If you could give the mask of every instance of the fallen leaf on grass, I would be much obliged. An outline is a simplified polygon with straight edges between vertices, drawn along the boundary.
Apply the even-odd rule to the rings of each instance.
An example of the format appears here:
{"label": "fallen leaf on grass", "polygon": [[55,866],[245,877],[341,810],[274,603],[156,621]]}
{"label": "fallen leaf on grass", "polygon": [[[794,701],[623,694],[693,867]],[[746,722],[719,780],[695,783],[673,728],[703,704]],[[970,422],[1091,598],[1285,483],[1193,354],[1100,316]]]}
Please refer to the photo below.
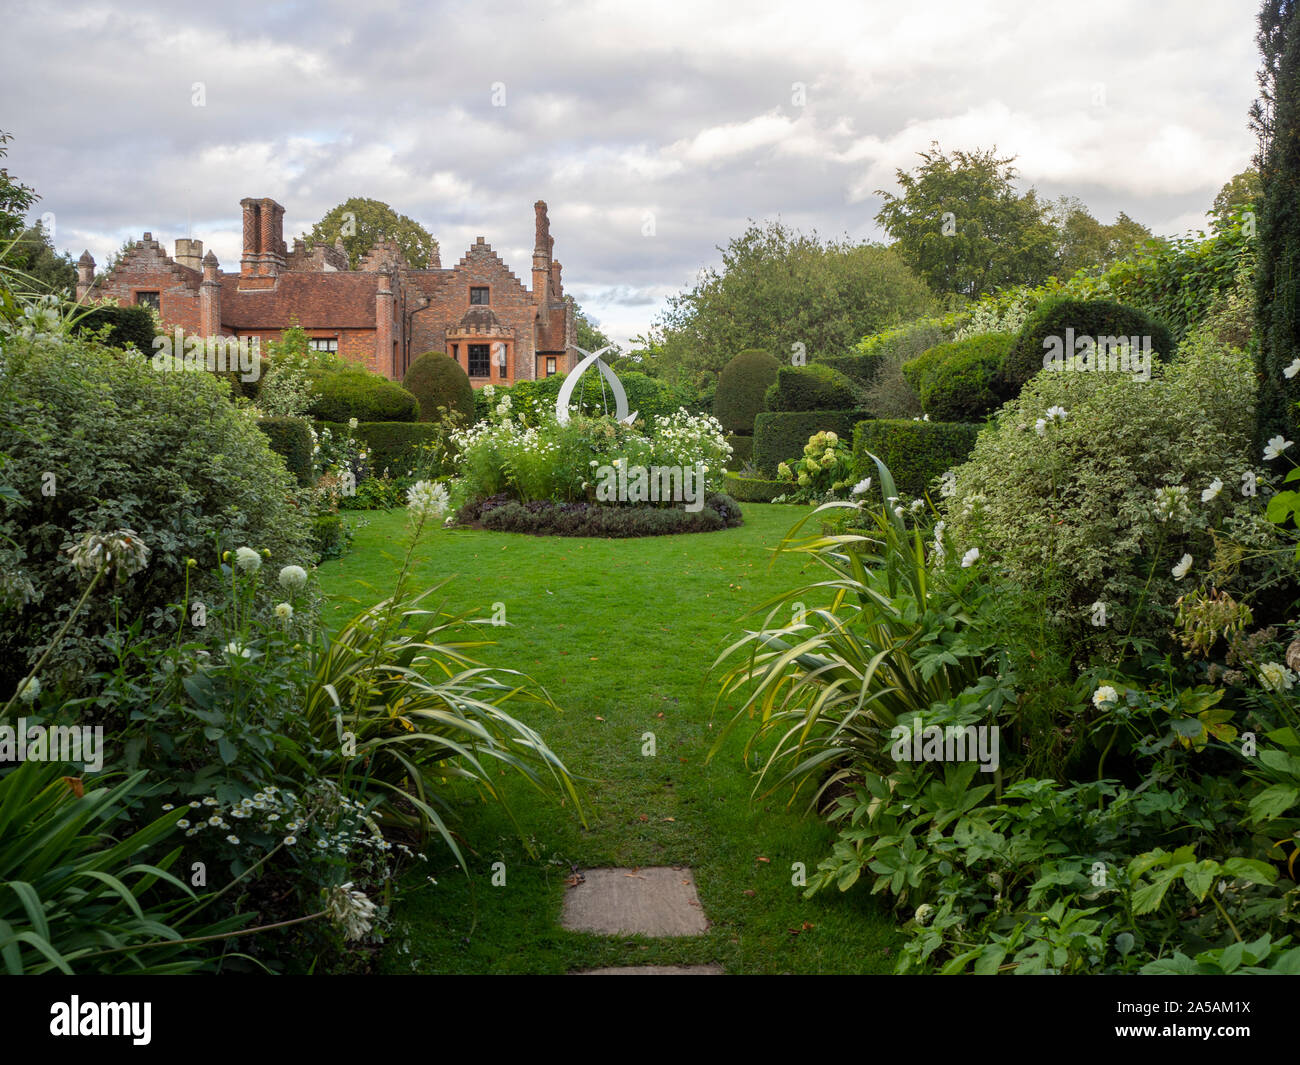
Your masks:
{"label": "fallen leaf on grass", "polygon": [[596,715],[594,720],[602,722],[605,720],[602,716],[598,715]]}
{"label": "fallen leaf on grass", "polygon": [[770,859],[766,857],[760,856],[755,859],[759,862],[770,863]]}
{"label": "fallen leaf on grass", "polygon": [[675,822],[675,817],[665,817],[660,820],[667,822]]}

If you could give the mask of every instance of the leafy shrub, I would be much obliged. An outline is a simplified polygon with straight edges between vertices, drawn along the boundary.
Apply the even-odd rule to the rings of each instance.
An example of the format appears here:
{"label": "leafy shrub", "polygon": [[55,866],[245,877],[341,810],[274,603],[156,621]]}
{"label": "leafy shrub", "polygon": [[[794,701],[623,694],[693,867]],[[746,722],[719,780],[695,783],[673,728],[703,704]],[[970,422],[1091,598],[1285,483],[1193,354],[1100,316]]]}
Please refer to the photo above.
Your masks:
{"label": "leafy shrub", "polygon": [[[1167,327],[1139,309],[1105,300],[1084,300],[1066,297],[1053,297],[1041,302],[1026,321],[1005,361],[994,387],[1003,400],[1014,398],[1025,384],[1044,368],[1044,339],[1058,336],[1064,344],[1067,329],[1073,329],[1075,337],[1090,337],[1099,342],[1102,337],[1130,337],[1149,338],[1154,356],[1170,356],[1174,350],[1174,343]],[[1075,353],[1065,351],[1066,358]]]}
{"label": "leafy shrub", "polygon": [[850,378],[859,390],[865,390],[874,380],[883,362],[884,356],[883,352],[877,351],[870,354],[857,354],[842,356],[818,356],[811,365],[824,365]]}
{"label": "leafy shrub", "polygon": [[755,432],[755,418],[764,408],[765,394],[769,385],[774,382],[782,364],[765,350],[749,349],[739,353],[729,361],[720,373],[714,399],[714,414],[726,432],[747,435]]}
{"label": "leafy shrub", "polygon": [[802,453],[809,438],[816,432],[830,430],[843,440],[852,440],[854,424],[872,416],[868,410],[848,410],[835,411],[763,412],[755,418],[753,464],[765,475],[774,475],[780,463],[797,459]]}
{"label": "leafy shrub", "polygon": [[[108,596],[97,596],[74,618],[57,657],[69,682],[111,654],[99,638],[116,616],[143,617],[151,631],[172,630],[179,619],[169,605],[180,601],[187,582],[187,558],[195,557],[209,582],[219,553],[252,542],[269,551],[276,564],[303,564],[310,556],[308,519],[292,479],[253,421],[230,405],[225,387],[205,372],[156,372],[148,359],[75,339],[69,342],[6,343],[6,376],[0,391],[0,454],[7,455],[6,477],[22,492],[4,500],[0,518],[0,559],[12,591],[15,582],[27,590],[0,606],[0,691],[24,674],[33,654],[50,643],[86,587],[65,551],[88,533],[130,528],[150,551],[147,568],[120,589],[120,607]],[[41,491],[49,473],[54,476],[52,495]]]}
{"label": "leafy shrub", "polygon": [[987,333],[937,346],[902,366],[903,375],[917,392],[924,413],[938,421],[978,421],[1001,404],[992,388],[1016,339],[1013,333]]}
{"label": "leafy shrub", "polygon": [[853,484],[853,453],[833,431],[823,431],[813,435],[804,446],[802,456],[794,464],[780,463],[777,476],[788,486],[784,502],[821,502],[838,496],[843,497]]}
{"label": "leafy shrub", "polygon": [[132,345],[143,354],[152,356],[153,352],[153,342],[156,335],[154,319],[148,308],[141,306],[118,306],[107,304],[94,307],[76,320],[75,331],[80,334],[95,331],[105,326],[109,327],[105,342],[108,347],[123,348]]}
{"label": "leafy shrub", "polygon": [[[1199,334],[1188,339],[1163,377],[1141,382],[1128,374],[1064,372],[1039,374],[980,436],[969,462],[956,470],[945,509],[952,534],[960,544],[979,545],[986,559],[1031,595],[1078,653],[1100,645],[1114,650],[1145,612],[1145,632],[1167,631],[1175,601],[1208,569],[1225,592],[1246,580],[1215,541],[1237,539],[1261,547],[1252,498],[1242,498],[1243,477],[1255,469],[1251,443],[1255,385],[1248,358]],[[1185,554],[1191,558],[1184,576],[1171,571]],[[1095,622],[1097,603],[1104,604],[1103,625]]]}
{"label": "leafy shrub", "polygon": [[867,386],[862,406],[871,410],[875,418],[895,418],[911,417],[923,413],[916,392],[903,376],[902,367],[928,350],[952,340],[963,319],[954,316],[941,319],[923,319],[908,325],[864,338],[855,349],[857,356],[876,360],[876,370]]}
{"label": "leafy shrub", "polygon": [[353,417],[360,422],[394,421],[399,422],[414,422],[419,414],[419,402],[415,396],[394,382],[359,367],[348,367],[335,371],[314,372],[311,376],[315,394],[308,412],[319,421],[346,422]]}
{"label": "leafy shrub", "polygon": [[869,420],[857,423],[854,435],[854,476],[859,479],[874,475],[875,462],[872,456],[878,456],[893,472],[896,486],[902,492],[915,497],[924,496],[935,478],[965,460],[975,446],[980,427],[974,425],[914,420]]}
{"label": "leafy shrub", "polygon": [[369,450],[369,466],[376,475],[386,470],[394,477],[403,477],[418,469],[435,476],[441,471],[428,468],[429,450],[437,446],[444,437],[440,428],[425,422],[360,422],[354,427],[339,423],[317,422],[317,430],[329,428],[333,436],[341,438],[349,433]]}
{"label": "leafy shrub", "polygon": [[726,493],[740,502],[770,502],[777,497],[789,491],[790,485],[785,481],[745,477],[729,472],[726,476]]}
{"label": "leafy shrub", "polygon": [[732,448],[731,467],[740,467],[752,460],[753,452],[753,437],[731,434],[726,437],[726,442]]}
{"label": "leafy shrub", "polygon": [[310,485],[312,478],[312,439],[310,427],[306,421],[295,417],[259,418],[256,425],[268,437],[271,449],[284,458],[286,467],[295,478],[300,486]]}
{"label": "leafy shrub", "polygon": [[312,534],[314,547],[317,557],[322,561],[341,557],[346,552],[348,544],[347,528],[341,516],[335,512],[315,515],[312,520]]}
{"label": "leafy shrub", "polygon": [[456,516],[457,524],[478,524],[495,531],[562,536],[625,538],[715,531],[743,524],[743,515],[736,501],[723,493],[708,493],[701,510],[689,512],[682,503],[665,506],[610,506],[583,502],[557,503],[546,500],[523,503],[505,496],[497,496],[466,505]]}
{"label": "leafy shrub", "polygon": [[856,400],[856,392],[849,378],[828,366],[814,362],[805,366],[780,368],[776,380],[765,393],[766,407],[771,411],[851,410]]}
{"label": "leafy shrub", "polygon": [[429,352],[418,357],[411,364],[402,382],[403,387],[417,397],[419,405],[419,420],[423,422],[436,421],[443,417],[438,408],[459,412],[467,425],[475,420],[475,394],[468,375],[458,362],[440,352]]}

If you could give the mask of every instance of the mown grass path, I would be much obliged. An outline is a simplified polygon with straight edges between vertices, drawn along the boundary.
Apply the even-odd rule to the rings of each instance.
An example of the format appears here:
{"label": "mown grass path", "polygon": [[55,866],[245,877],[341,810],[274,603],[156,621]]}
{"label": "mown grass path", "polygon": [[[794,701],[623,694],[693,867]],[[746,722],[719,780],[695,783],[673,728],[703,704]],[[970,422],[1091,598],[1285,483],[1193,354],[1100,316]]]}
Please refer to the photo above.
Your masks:
{"label": "mown grass path", "polygon": [[[527,672],[548,689],[564,713],[529,710],[526,716],[574,772],[590,779],[584,789],[588,828],[572,812],[514,780],[505,784],[512,807],[539,855],[530,858],[504,811],[467,791],[453,794],[471,868],[468,879],[437,844],[406,878],[396,931],[381,964],[390,972],[555,973],[596,966],[721,962],[728,972],[888,972],[899,940],[892,920],[861,886],[843,897],[834,891],[806,901],[791,881],[793,862],[814,869],[833,835],[818,819],[785,807],[785,797],[752,803],[753,775],[743,762],[743,737],[733,737],[708,764],[705,756],[728,713],[724,704],[713,717],[718,678],[708,671],[729,637],[743,631],[745,611],[813,574],[797,556],[782,556],[770,567],[771,550],[803,511],[792,507],[746,504],[744,527],[723,532],[632,540],[549,538],[462,530],[426,532],[419,549],[412,587],[423,589],[451,575],[445,608],[490,617],[494,603],[503,603],[507,625],[482,630],[497,645],[480,650],[480,661]],[[666,940],[591,936],[563,931],[558,919],[572,863],[579,867],[689,865],[712,929],[700,938]],[[333,624],[390,593],[405,535],[404,511],[349,515],[358,529],[351,554],[319,569]],[[492,866],[504,862],[505,886],[492,886]],[[645,756],[645,733],[654,733],[655,756]]]}

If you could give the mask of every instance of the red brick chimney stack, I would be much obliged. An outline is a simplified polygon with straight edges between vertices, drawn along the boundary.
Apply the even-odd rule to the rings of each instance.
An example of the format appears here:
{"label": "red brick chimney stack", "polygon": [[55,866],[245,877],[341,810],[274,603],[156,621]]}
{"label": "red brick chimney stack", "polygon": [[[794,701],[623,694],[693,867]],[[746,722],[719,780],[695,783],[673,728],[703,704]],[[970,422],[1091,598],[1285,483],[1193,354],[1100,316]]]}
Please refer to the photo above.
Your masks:
{"label": "red brick chimney stack", "polygon": [[549,232],[549,222],[546,203],[540,200],[535,203],[535,246],[533,256],[533,302],[540,306],[545,306],[549,298],[548,290],[551,277],[551,247],[553,242]]}

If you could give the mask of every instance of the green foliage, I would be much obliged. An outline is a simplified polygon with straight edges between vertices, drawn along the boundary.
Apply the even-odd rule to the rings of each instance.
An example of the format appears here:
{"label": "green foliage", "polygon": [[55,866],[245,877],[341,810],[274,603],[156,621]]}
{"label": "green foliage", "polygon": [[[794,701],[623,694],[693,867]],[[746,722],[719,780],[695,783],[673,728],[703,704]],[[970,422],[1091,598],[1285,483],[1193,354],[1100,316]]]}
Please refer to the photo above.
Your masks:
{"label": "green foliage", "polygon": [[727,432],[752,436],[755,416],[764,409],[766,390],[776,379],[782,364],[766,351],[753,349],[739,352],[722,369],[714,396],[713,414]]}
{"label": "green foliage", "polygon": [[750,502],[767,503],[788,492],[790,487],[788,481],[746,477],[730,472],[726,475],[725,485],[727,494],[741,502]]}
{"label": "green foliage", "polygon": [[775,474],[780,463],[795,460],[801,455],[809,438],[819,431],[833,431],[843,440],[852,439],[854,424],[873,416],[869,410],[851,410],[833,411],[769,412],[760,413],[755,419],[753,463],[762,474],[769,476]]}
{"label": "green foliage", "polygon": [[826,366],[850,378],[859,389],[866,389],[874,380],[883,362],[883,353],[877,352],[869,355],[853,354],[838,356],[819,356],[812,365]]}
{"label": "green foliage", "polygon": [[740,468],[752,460],[753,450],[753,437],[748,435],[728,434],[725,440],[732,450],[732,454],[730,462],[730,468]]}
{"label": "green foliage", "polygon": [[400,247],[409,267],[413,269],[426,269],[439,244],[423,226],[404,215],[399,214],[387,204],[373,199],[354,197],[328,211],[304,238],[309,243],[316,241],[332,244],[340,237],[348,255],[350,268],[355,270],[377,240],[395,241]]}
{"label": "green foliage", "polygon": [[[995,383],[996,390],[1004,400],[1014,398],[1029,380],[1043,370],[1045,354],[1044,340],[1057,337],[1064,346],[1067,330],[1072,328],[1076,338],[1089,337],[1099,344],[1107,337],[1127,338],[1137,336],[1141,346],[1148,340],[1154,356],[1171,356],[1174,351],[1174,342],[1169,330],[1161,323],[1139,309],[1105,300],[1083,300],[1065,297],[1053,297],[1042,301],[1026,321],[1008,355]],[[1075,353],[1067,351],[1063,353],[1067,358]]]}
{"label": "green foliage", "polygon": [[1273,45],[1276,61],[1271,85],[1274,91],[1260,169],[1262,192],[1259,226],[1259,253],[1256,283],[1258,347],[1255,368],[1261,382],[1255,442],[1258,446],[1279,433],[1293,440],[1300,428],[1300,373],[1288,378],[1283,372],[1300,358],[1296,311],[1300,293],[1300,147],[1300,12],[1293,4],[1284,14],[1277,12]]}
{"label": "green foliage", "polygon": [[1212,225],[1216,232],[1228,229],[1235,223],[1239,225],[1244,211],[1254,211],[1263,191],[1259,171],[1252,167],[1237,174],[1224,185],[1216,195],[1210,212],[1213,217]]}
{"label": "green foliage", "polygon": [[925,414],[941,422],[970,422],[980,420],[999,406],[999,400],[992,387],[1016,339],[1014,333],[988,333],[937,346],[902,367],[903,375],[916,391]]}
{"label": "green foliage", "polygon": [[[19,182],[11,176],[6,168],[0,166],[0,241],[9,241],[22,232],[25,227],[25,217],[28,212],[40,198],[33,188]],[[0,159],[7,157],[7,150],[5,146],[12,138],[11,134],[0,131]]]}
{"label": "green foliage", "polygon": [[342,557],[347,551],[349,539],[349,531],[340,514],[334,513],[316,514],[312,519],[312,536],[315,553],[318,559],[322,561]]}
{"label": "green foliage", "polygon": [[107,304],[94,307],[76,321],[76,332],[84,333],[108,327],[106,343],[109,347],[122,348],[132,345],[143,354],[152,356],[155,333],[154,320],[148,309],[140,306],[120,306]]}
{"label": "green foliage", "polygon": [[846,497],[853,484],[853,455],[848,445],[832,431],[821,431],[811,436],[796,463],[780,463],[777,473],[780,479],[786,483],[787,490],[780,502],[822,502]]}
{"label": "green foliage", "polygon": [[23,288],[34,293],[51,293],[70,300],[74,296],[77,279],[76,267],[68,253],[58,254],[45,230],[43,222],[38,220],[36,224],[20,232],[6,254],[6,267],[23,276]]}
{"label": "green foliage", "polygon": [[[333,435],[341,437],[349,435],[368,449],[370,469],[377,475],[387,471],[394,477],[405,477],[420,469],[423,475],[438,476],[440,470],[445,434],[439,427],[422,422],[359,422],[353,429],[343,423],[317,422],[317,429],[329,428]],[[441,455],[430,457],[431,450],[438,450]]]}
{"label": "green foliage", "polygon": [[1013,158],[996,158],[993,151],[956,152],[946,156],[935,142],[929,150],[918,153],[922,161],[913,173],[896,171],[902,194],[876,190],[885,200],[876,220],[895,241],[898,254],[937,294],[976,298],[995,289],[1022,283],[1038,284],[1051,274],[1056,264],[1055,232],[1034,190],[1019,195],[1014,187]]}
{"label": "green foliage", "polygon": [[976,425],[915,420],[874,420],[858,421],[853,436],[854,476],[859,479],[872,476],[877,456],[893,471],[895,483],[901,492],[914,497],[921,497],[928,491],[935,478],[964,461],[974,448],[979,429]]}
{"label": "green foliage", "polygon": [[884,418],[908,418],[922,414],[919,398],[902,373],[902,366],[935,346],[949,342],[965,321],[965,316],[950,315],[942,319],[928,318],[864,338],[855,348],[856,355],[876,360],[876,370],[866,390],[862,405],[873,412],[873,416]]}
{"label": "green foliage", "polygon": [[309,486],[312,480],[312,439],[309,425],[303,419],[288,417],[258,419],[256,425],[268,437],[271,449],[284,458],[287,469],[297,480],[300,486]]}
{"label": "green foliage", "polygon": [[58,654],[58,667],[72,683],[108,654],[99,637],[117,615],[143,618],[150,631],[173,630],[179,619],[169,605],[181,601],[187,573],[186,558],[195,557],[209,574],[220,552],[251,541],[270,551],[277,564],[303,563],[309,556],[307,519],[289,474],[253,421],[230,405],[225,387],[204,372],[157,372],[147,358],[79,340],[6,343],[7,371],[0,393],[0,454],[7,456],[6,479],[19,488],[0,510],[0,560],[13,581],[30,582],[31,592],[0,608],[0,691],[7,690],[68,618],[86,586],[64,552],[89,532],[131,529],[150,551],[148,566],[119,588],[116,596],[96,595],[73,620]]}
{"label": "green foliage", "polygon": [[360,422],[377,422],[381,421],[414,422],[420,411],[419,400],[409,391],[388,379],[359,367],[348,367],[337,370],[313,372],[311,376],[315,394],[309,408],[310,415],[319,421],[346,422],[355,417]]}
{"label": "green foliage", "polygon": [[186,810],[171,811],[133,829],[122,817],[147,794],[141,771],[114,785],[89,783],[81,794],[81,781],[61,775],[67,770],[57,762],[25,761],[0,777],[0,959],[7,974],[176,974],[210,967],[203,953],[168,941],[190,936],[219,934],[245,922],[237,918],[200,927],[194,917],[199,899],[181,876],[188,875],[179,842],[167,854],[157,853]]}
{"label": "green foliage", "polygon": [[467,425],[475,419],[475,394],[467,373],[457,361],[440,352],[429,352],[418,357],[411,364],[402,382],[404,388],[414,394],[419,402],[419,420],[423,422],[440,421],[450,412],[459,412]]}
{"label": "green foliage", "polygon": [[[1231,551],[1221,551],[1217,541],[1236,541],[1248,552],[1269,546],[1253,498],[1242,496],[1243,477],[1255,467],[1251,437],[1255,385],[1246,357],[1199,334],[1189,339],[1163,377],[1144,382],[1122,373],[1046,372],[1035,377],[980,436],[968,463],[958,468],[945,507],[952,535],[960,545],[977,545],[1024,593],[1078,657],[1099,646],[1114,650],[1143,619],[1142,631],[1149,639],[1167,633],[1174,603],[1207,569],[1222,590],[1260,577],[1256,562],[1235,574]],[[1170,572],[1185,554],[1192,558],[1188,580]],[[1105,626],[1094,623],[1095,603],[1105,603]]]}
{"label": "green foliage", "polygon": [[851,408],[856,402],[856,391],[848,377],[824,364],[812,363],[804,366],[783,366],[779,369],[776,380],[765,393],[766,409],[773,411],[843,410]]}
{"label": "green foliage", "polygon": [[931,311],[933,297],[893,249],[871,244],[821,240],[816,233],[805,235],[772,221],[763,224],[751,223],[744,233],[722,249],[722,270],[707,269],[693,290],[669,299],[669,308],[654,325],[644,351],[665,379],[686,384],[702,373],[716,377],[734,352],[760,347],[786,359],[799,349],[809,358],[846,354],[860,337]]}
{"label": "green foliage", "polygon": [[1056,269],[1058,276],[1068,277],[1083,269],[1104,268],[1133,254],[1153,236],[1149,229],[1120,212],[1115,222],[1110,225],[1101,224],[1076,197],[1062,196],[1050,206],[1051,220],[1058,233]]}

